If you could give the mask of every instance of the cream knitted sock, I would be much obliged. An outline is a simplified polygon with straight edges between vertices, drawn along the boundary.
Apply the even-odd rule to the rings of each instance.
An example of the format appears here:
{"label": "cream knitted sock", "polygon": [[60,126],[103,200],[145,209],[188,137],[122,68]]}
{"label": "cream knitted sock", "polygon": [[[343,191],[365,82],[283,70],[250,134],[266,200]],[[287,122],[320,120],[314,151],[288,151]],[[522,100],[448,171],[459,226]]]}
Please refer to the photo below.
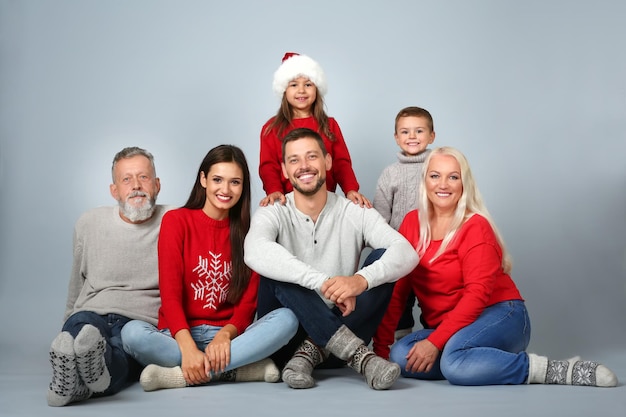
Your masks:
{"label": "cream knitted sock", "polygon": [[49,354],[50,361],[53,372],[52,378],[47,395],[47,401],[49,406],[64,406],[70,403],[84,400],[90,397],[91,393],[80,378],[76,366],[76,358],[74,350],[74,338],[67,332],[62,332],[52,342]]}
{"label": "cream knitted sock", "polygon": [[280,372],[272,360],[268,358],[246,365],[240,367],[235,370],[235,381],[240,382],[256,381],[277,382],[280,380]]}
{"label": "cream knitted sock", "polygon": [[148,392],[160,389],[179,388],[183,388],[187,386],[187,384],[180,366],[170,368],[166,367],[162,367],[154,364],[150,364],[145,367],[140,376],[140,384],[145,391]]}
{"label": "cream knitted sock", "polygon": [[74,348],[76,355],[76,362],[79,375],[89,389],[94,392],[103,392],[109,387],[111,380],[110,374],[107,368],[104,355],[106,347],[106,343],[104,338],[98,329],[92,325],[86,324],[79,332],[74,342]]}
{"label": "cream knitted sock", "polygon": [[586,386],[607,387],[615,387],[618,381],[616,375],[608,368],[594,361],[582,361],[579,356],[566,360],[551,360],[544,356],[529,353],[529,370],[528,383],[553,384]]}

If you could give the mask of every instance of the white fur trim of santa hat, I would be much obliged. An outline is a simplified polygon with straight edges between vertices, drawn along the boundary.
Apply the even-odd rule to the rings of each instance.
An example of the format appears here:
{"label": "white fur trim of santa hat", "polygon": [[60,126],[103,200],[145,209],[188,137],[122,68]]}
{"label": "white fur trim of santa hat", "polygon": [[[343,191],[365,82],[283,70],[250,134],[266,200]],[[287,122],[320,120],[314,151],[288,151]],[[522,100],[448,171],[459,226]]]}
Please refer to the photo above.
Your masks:
{"label": "white fur trim of santa hat", "polygon": [[289,52],[285,54],[282,63],[274,74],[273,83],[272,87],[274,92],[277,96],[282,97],[287,87],[289,82],[299,77],[306,77],[315,84],[318,93],[323,97],[326,93],[328,88],[325,74],[320,65],[313,59],[305,55],[301,55],[296,53]]}

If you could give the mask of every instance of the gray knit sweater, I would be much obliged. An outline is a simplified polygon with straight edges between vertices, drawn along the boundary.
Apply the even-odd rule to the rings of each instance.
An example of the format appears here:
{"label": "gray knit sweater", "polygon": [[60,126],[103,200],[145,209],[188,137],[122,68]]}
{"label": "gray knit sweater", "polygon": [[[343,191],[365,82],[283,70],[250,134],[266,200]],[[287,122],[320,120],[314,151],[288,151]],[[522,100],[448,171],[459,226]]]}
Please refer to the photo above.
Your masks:
{"label": "gray knit sweater", "polygon": [[115,313],[134,319],[140,319],[156,325],[160,303],[158,280],[157,242],[162,215],[172,207],[157,205],[154,216],[147,222],[139,224],[130,224],[121,219],[118,206],[95,208],[83,214],[76,223],[73,236],[74,246],[73,262],[64,317],[65,321],[71,314],[80,311],[92,311],[99,314]]}
{"label": "gray knit sweater", "polygon": [[431,151],[429,148],[417,155],[411,156],[404,155],[402,152],[398,152],[398,162],[386,167],[380,176],[377,183],[373,206],[394,229],[398,230],[407,212],[417,209],[418,193],[420,180],[424,167],[424,161]]}
{"label": "gray knit sweater", "polygon": [[[357,273],[367,279],[369,289],[388,282],[394,282],[414,269],[418,262],[417,254],[408,241],[389,226],[376,210],[363,208],[332,192],[328,192],[327,203],[315,222],[295,207],[293,192],[286,194],[287,200],[285,205],[277,203],[257,208],[244,244],[246,264],[261,275],[275,280],[293,283],[318,291],[327,278],[335,276],[350,276]],[[360,253],[365,247],[387,248],[382,257],[370,265],[359,270]],[[333,304],[328,300],[324,299],[329,306]]]}

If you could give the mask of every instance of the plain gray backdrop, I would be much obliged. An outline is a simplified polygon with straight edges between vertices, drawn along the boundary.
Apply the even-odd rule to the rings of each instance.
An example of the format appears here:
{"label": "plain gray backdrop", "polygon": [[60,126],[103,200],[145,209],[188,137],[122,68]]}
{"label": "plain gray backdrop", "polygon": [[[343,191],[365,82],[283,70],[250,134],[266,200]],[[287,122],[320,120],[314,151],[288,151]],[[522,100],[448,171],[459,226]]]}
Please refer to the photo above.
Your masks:
{"label": "plain gray backdrop", "polygon": [[48,345],[61,328],[71,262],[73,225],[81,213],[93,207],[115,204],[109,193],[111,159],[122,147],[136,145],[153,152],[162,186],[159,202],[181,206],[189,194],[199,162],[211,147],[224,143],[238,144],[246,152],[253,176],[253,197],[256,203],[264,194],[257,174],[260,128],[280,104],[271,89],[272,76],[286,50],[308,54],[320,63],[328,76],[327,111],[340,122],[363,193],[372,198],[379,173],[396,159],[397,147],[393,138],[394,117],[403,106],[415,105],[427,108],[435,118],[436,144],[456,146],[467,155],[482,192],[514,258],[513,277],[527,301],[533,325],[532,350],[556,356],[625,352],[626,340],[626,55],[626,3],[622,1],[535,0],[361,1],[140,1],[0,0],[0,369],[18,368],[31,358],[46,367]]}

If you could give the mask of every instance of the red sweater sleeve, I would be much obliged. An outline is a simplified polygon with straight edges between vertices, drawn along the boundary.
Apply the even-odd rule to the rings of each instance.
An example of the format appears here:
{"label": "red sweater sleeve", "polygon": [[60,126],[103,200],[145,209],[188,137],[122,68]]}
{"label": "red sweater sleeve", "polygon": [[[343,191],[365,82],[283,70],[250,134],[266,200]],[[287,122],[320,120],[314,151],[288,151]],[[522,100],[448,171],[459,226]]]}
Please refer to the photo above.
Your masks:
{"label": "red sweater sleeve", "polygon": [[332,157],[332,173],[335,181],[341,188],[345,195],[350,191],[359,191],[359,184],[353,169],[350,155],[345,141],[339,126],[334,118],[329,118],[329,127],[334,137],[334,141],[332,141],[332,149],[328,149]]}
{"label": "red sweater sleeve", "polygon": [[259,173],[266,195],[278,191],[282,193],[288,192],[284,189],[283,182],[283,177],[281,165],[282,159],[282,143],[277,135],[276,128],[266,133],[266,130],[273,120],[273,118],[266,122],[261,131],[260,136],[260,150]]}
{"label": "red sweater sleeve", "polygon": [[410,275],[399,280],[395,284],[391,299],[384,316],[379,325],[373,339],[373,349],[376,354],[381,357],[387,359],[389,358],[390,346],[395,342],[395,330],[405,307],[407,298],[411,291],[410,280]]}
{"label": "red sweater sleeve", "polygon": [[[173,337],[180,329],[189,328],[183,306],[183,287],[184,261],[183,248],[185,231],[181,223],[177,221],[177,217],[173,210],[163,215],[158,242],[159,286],[162,303],[159,313],[159,328],[169,328]],[[162,319],[167,315],[167,323]]]}

